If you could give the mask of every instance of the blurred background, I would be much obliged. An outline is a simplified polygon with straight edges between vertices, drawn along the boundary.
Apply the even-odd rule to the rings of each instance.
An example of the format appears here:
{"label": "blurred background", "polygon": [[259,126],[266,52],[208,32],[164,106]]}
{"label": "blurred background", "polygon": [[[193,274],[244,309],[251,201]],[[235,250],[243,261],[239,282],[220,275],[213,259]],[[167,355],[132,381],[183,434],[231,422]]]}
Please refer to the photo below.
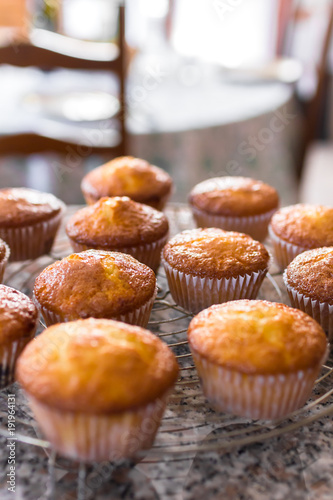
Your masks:
{"label": "blurred background", "polygon": [[219,175],[245,175],[269,182],[279,190],[283,204],[304,201],[330,204],[333,185],[333,149],[332,50],[333,0],[125,0],[0,0],[0,187],[26,186],[54,193],[68,203],[82,203],[79,182],[87,171],[116,156],[125,154],[141,157],[165,169],[174,177],[176,189],[173,200],[184,202],[191,187],[205,178]]}

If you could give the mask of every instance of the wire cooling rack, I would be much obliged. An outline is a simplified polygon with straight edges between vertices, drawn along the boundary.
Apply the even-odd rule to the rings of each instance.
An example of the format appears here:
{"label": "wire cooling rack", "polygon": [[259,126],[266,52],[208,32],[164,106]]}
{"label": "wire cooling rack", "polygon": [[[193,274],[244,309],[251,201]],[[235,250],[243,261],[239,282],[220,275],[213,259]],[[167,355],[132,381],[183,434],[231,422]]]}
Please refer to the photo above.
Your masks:
{"label": "wire cooling rack", "polygon": [[[327,361],[316,383],[312,396],[306,405],[283,419],[271,422],[255,421],[216,412],[210,409],[202,393],[189,349],[186,336],[187,328],[192,316],[175,304],[168,290],[166,278],[162,270],[158,274],[159,292],[152,313],[148,328],[162,338],[176,354],[180,367],[180,376],[170,400],[154,445],[145,457],[145,463],[154,463],[171,456],[189,456],[200,451],[209,451],[224,450],[270,439],[309,424],[314,421],[333,414],[333,362],[332,357]],[[49,466],[51,471],[56,458],[49,443],[40,437],[38,427],[31,414],[24,395],[19,386],[15,383],[12,387],[0,393],[0,435],[7,437],[6,416],[7,393],[16,393],[16,404],[18,409],[16,419],[16,441],[44,448],[50,458]],[[62,231],[56,242],[52,254],[33,261],[10,265],[6,275],[6,284],[16,288],[31,296],[35,277],[48,265],[58,259],[72,253],[65,235]],[[280,274],[272,267],[261,288],[259,297],[278,302],[288,302]],[[193,226],[190,210],[184,205],[171,205],[166,212],[170,222],[171,235]],[[85,471],[83,465],[79,470],[79,479],[84,477]],[[71,207],[67,216],[74,212],[77,207]],[[43,329],[42,324],[39,331]]]}

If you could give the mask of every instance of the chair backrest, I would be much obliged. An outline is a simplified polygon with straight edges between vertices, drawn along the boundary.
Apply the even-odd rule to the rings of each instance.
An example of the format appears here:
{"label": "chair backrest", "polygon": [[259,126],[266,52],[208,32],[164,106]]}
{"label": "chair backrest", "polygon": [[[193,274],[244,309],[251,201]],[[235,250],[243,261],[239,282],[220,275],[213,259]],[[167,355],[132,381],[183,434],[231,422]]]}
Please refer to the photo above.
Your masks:
{"label": "chair backrest", "polygon": [[26,0],[1,0],[0,5],[0,27],[4,27],[21,29],[25,29],[27,26],[27,4]]}
{"label": "chair backrest", "polygon": [[[20,67],[33,66],[44,69],[65,68],[88,70],[108,70],[117,76],[119,83],[119,97],[120,107],[117,117],[119,125],[117,128],[119,140],[114,144],[107,145],[103,144],[88,144],[91,152],[110,157],[126,154],[128,145],[126,126],[126,100],[125,96],[126,80],[126,54],[125,31],[125,6],[120,2],[119,7],[119,19],[118,44],[101,44],[70,39],[58,34],[39,30],[31,35],[29,40],[20,37],[0,47],[0,64],[9,64]],[[67,155],[69,149],[79,145],[69,140],[62,140],[47,133],[43,134],[27,132],[0,136],[0,156],[15,154],[29,154],[50,151],[56,151]],[[0,0],[12,6],[12,2],[21,2],[21,0]]]}
{"label": "chair backrest", "polygon": [[304,127],[304,138],[299,167],[300,174],[308,146],[317,136],[322,113],[326,84],[329,52],[332,40],[333,26],[333,0],[313,0],[305,2],[304,0],[280,0],[280,11],[278,32],[277,51],[278,55],[298,58],[303,62],[305,75],[303,81],[301,80],[299,88],[303,97],[305,114]]}

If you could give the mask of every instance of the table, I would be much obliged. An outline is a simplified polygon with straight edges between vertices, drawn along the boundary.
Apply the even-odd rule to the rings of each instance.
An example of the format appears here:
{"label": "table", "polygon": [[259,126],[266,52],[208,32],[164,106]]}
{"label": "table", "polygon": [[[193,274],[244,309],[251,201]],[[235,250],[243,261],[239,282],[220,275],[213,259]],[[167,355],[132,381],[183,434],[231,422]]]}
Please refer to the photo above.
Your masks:
{"label": "table", "polygon": [[[157,69],[151,61],[146,68],[146,73],[138,73],[130,80],[128,89],[130,146],[130,154],[143,158],[169,171],[175,182],[174,201],[184,202],[192,186],[208,177],[226,175],[244,175],[260,179],[273,185],[280,192],[282,204],[289,204],[298,200],[295,178],[295,166],[299,136],[300,115],[293,98],[293,88],[285,84],[273,82],[229,82],[218,68],[205,65],[198,65],[192,61],[177,59],[165,67]],[[104,158],[91,158],[89,152],[89,141],[97,141],[107,144],[112,138],[107,129],[107,121],[83,122],[74,123],[66,120],[61,107],[57,105],[49,106],[48,114],[40,108],[40,98],[69,92],[74,88],[78,93],[93,90],[103,93],[116,93],[116,85],[111,76],[101,72],[94,75],[84,72],[61,70],[46,74],[34,68],[27,68],[22,75],[20,68],[2,67],[0,71],[0,102],[3,112],[0,118],[0,133],[27,131],[46,131],[55,137],[81,141],[88,146],[79,150],[73,147],[65,159],[48,154],[43,161],[34,157],[27,162],[2,160],[0,166],[1,172],[0,187],[7,185],[27,185],[41,190],[52,191],[69,203],[80,203],[82,199],[79,187],[79,182],[86,170],[104,162]],[[147,80],[147,74],[152,76]]]}
{"label": "table", "polygon": [[[299,141],[301,116],[293,97],[293,87],[284,84],[271,82],[230,82],[220,74],[210,68],[199,67],[198,71],[187,84],[180,80],[186,69],[186,65],[176,66],[171,75],[167,75],[153,90],[144,92],[141,87],[141,100],[135,101],[134,88],[140,89],[140,81],[133,87],[132,106],[129,119],[132,153],[166,169],[174,179],[176,187],[173,200],[180,202],[185,201],[190,188],[197,183],[209,177],[228,175],[241,175],[260,179],[273,185],[280,192],[282,204],[292,204],[298,199],[295,178],[297,150]],[[188,70],[195,67],[188,64]]]}

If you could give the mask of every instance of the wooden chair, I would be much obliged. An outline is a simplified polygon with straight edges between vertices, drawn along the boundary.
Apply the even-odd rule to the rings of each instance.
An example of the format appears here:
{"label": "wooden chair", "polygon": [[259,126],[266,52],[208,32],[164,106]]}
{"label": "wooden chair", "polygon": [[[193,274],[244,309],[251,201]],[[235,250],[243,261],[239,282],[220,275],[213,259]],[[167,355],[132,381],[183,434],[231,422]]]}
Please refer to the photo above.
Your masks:
{"label": "wooden chair", "polygon": [[[327,64],[333,29],[333,1],[331,0],[328,6],[326,29],[325,30],[321,47],[318,47],[317,60],[313,62],[317,77],[317,84],[315,92],[311,99],[302,103],[304,112],[304,137],[299,160],[298,174],[301,174],[305,157],[309,146],[318,136],[318,131],[323,115],[323,107],[326,94],[326,86],[328,74],[327,69]],[[297,20],[302,18],[303,4],[303,0],[280,0],[279,22],[277,46],[277,54],[282,55],[291,56],[293,41],[297,28]]]}
{"label": "wooden chair", "polygon": [[[34,30],[29,37],[23,36],[17,36],[5,44],[0,46],[0,64],[8,64],[19,67],[25,67],[32,66],[47,70],[58,68],[63,68],[87,70],[106,70],[114,73],[119,78],[119,95],[120,109],[117,115],[119,138],[114,144],[89,144],[92,153],[97,153],[108,157],[126,155],[128,144],[126,126],[126,101],[125,97],[126,61],[125,32],[125,5],[119,4],[119,20],[118,43],[96,43],[77,40],[55,33],[44,30]],[[29,154],[53,151],[63,154],[67,153],[69,149],[79,145],[68,140],[61,140],[48,134],[44,135],[29,132],[7,135],[0,135],[0,156],[15,154]]]}

